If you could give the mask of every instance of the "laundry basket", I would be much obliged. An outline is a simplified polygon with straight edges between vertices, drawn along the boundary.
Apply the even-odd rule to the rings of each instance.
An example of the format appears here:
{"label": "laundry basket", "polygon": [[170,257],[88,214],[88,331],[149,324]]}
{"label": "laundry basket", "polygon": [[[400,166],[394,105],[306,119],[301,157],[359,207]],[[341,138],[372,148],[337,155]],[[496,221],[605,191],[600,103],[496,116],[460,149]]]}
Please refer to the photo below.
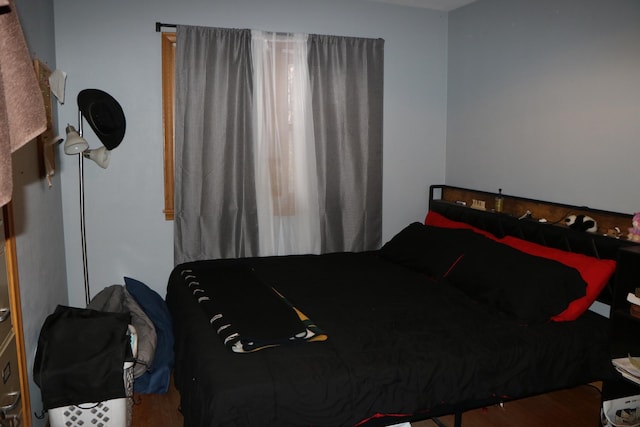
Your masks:
{"label": "laundry basket", "polygon": [[[131,427],[133,386],[134,379],[133,370],[134,362],[124,362],[124,382],[127,397],[108,400],[102,402],[77,404],[49,409],[49,419],[50,427]],[[131,343],[132,353],[135,359],[137,352],[137,335],[134,327],[129,324],[129,333],[131,337]]]}
{"label": "laundry basket", "polygon": [[612,400],[605,401],[601,410],[602,427],[636,427],[640,426],[640,395],[635,395]]}

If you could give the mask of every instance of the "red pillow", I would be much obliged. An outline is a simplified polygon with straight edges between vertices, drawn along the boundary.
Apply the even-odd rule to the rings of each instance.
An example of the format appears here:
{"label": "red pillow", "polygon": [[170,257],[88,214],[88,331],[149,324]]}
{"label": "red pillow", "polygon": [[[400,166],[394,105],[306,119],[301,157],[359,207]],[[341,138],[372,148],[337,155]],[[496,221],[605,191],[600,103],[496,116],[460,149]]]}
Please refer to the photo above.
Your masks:
{"label": "red pillow", "polygon": [[425,225],[446,228],[456,228],[469,229],[486,237],[488,237],[494,240],[498,240],[496,236],[489,232],[478,228],[466,223],[452,220],[436,212],[429,211],[425,219]]}
{"label": "red pillow", "polygon": [[612,260],[599,259],[585,255],[548,247],[511,236],[507,236],[498,240],[507,245],[529,254],[554,260],[568,266],[576,269],[587,284],[586,295],[571,302],[567,308],[562,312],[552,317],[551,320],[556,321],[568,321],[575,320],[589,308],[604,288],[615,271],[616,266],[616,262]]}

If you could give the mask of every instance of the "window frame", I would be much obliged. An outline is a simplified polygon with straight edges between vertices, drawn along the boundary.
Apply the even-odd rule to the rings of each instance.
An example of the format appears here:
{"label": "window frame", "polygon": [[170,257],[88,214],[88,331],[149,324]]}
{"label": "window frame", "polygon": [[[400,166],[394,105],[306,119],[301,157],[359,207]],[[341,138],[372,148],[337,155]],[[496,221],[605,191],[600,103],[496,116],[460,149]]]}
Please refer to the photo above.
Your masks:
{"label": "window frame", "polygon": [[174,128],[175,106],[175,64],[176,32],[161,32],[161,39],[162,65],[162,101],[163,123],[163,145],[164,167],[164,207],[163,212],[165,216],[165,220],[169,221],[174,219],[174,139],[175,135]]}

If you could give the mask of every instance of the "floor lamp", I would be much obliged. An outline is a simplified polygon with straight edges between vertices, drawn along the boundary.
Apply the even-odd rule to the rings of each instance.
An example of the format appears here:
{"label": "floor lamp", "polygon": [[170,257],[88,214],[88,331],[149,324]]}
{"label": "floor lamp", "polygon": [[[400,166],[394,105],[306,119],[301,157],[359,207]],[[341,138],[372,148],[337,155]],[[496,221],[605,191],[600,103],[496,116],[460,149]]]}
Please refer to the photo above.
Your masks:
{"label": "floor lamp", "polygon": [[[84,288],[86,305],[90,305],[91,297],[88,269],[85,221],[84,163],[85,158],[90,159],[104,169],[108,167],[110,160],[110,152],[119,145],[124,136],[125,126],[125,119],[122,109],[116,100],[107,93],[97,89],[85,89],[78,94],[78,131],[73,125],[67,125],[66,131],[67,137],[64,144],[64,152],[68,155],[78,155],[80,223],[81,242]],[[96,149],[90,149],[87,141],[83,136],[83,118],[86,119],[98,137],[104,145]]]}

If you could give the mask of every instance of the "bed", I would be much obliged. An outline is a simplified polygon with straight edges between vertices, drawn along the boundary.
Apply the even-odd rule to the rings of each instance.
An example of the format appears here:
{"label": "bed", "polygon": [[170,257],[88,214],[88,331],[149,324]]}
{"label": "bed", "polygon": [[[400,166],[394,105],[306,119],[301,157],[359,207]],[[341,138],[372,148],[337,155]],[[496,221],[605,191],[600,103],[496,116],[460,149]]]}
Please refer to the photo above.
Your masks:
{"label": "bed", "polygon": [[[429,211],[426,220],[409,224],[378,251],[198,261],[177,265],[169,278],[166,300],[173,317],[175,344],[174,382],[180,393],[185,426],[332,426],[387,425],[454,413],[457,426],[464,410],[596,381],[612,375],[608,346],[608,319],[588,309],[594,299],[609,301],[618,247],[634,244],[626,239],[581,232],[525,212],[564,216],[569,213],[590,215],[605,227],[605,232],[631,224],[629,215],[505,196],[503,213],[492,212],[493,194],[445,186],[431,186],[429,193]],[[485,210],[469,208],[475,200],[485,200]]]}

